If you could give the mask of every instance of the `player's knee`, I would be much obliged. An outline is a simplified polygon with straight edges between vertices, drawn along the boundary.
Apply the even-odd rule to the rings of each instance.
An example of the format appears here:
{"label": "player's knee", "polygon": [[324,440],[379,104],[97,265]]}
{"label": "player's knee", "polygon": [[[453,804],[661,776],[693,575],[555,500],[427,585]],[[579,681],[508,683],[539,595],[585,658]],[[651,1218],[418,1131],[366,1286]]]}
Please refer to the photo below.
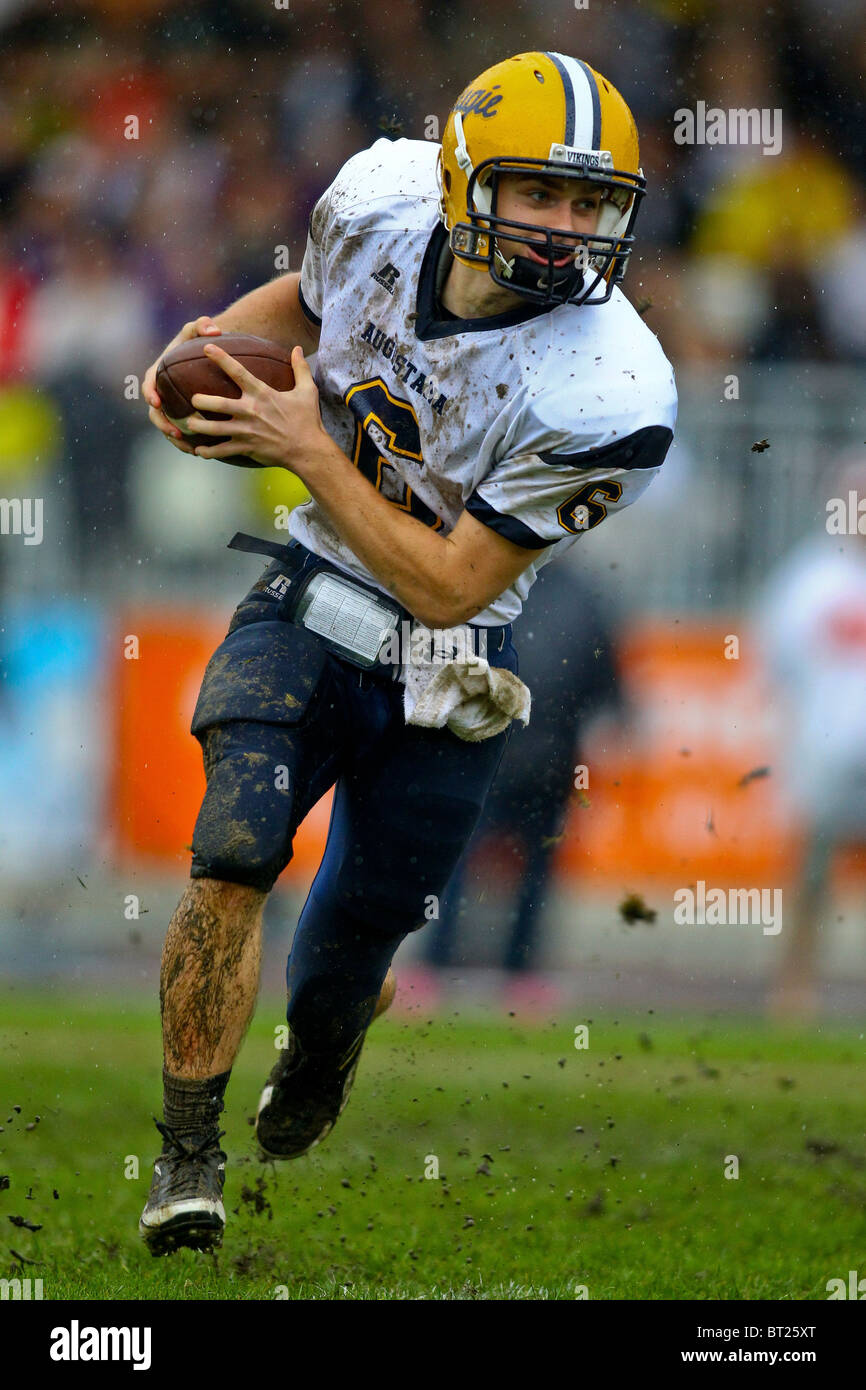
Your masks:
{"label": "player's knee", "polygon": [[291,775],[285,765],[275,764],[274,757],[262,751],[235,749],[210,766],[207,789],[194,830],[191,877],[221,880],[269,892],[290,857],[292,818],[294,800]]}
{"label": "player's knee", "polygon": [[215,918],[219,918],[227,912],[246,916],[248,912],[260,906],[267,895],[266,890],[224,879],[202,875],[194,878],[188,886],[186,896],[188,901],[194,902],[200,909]]}

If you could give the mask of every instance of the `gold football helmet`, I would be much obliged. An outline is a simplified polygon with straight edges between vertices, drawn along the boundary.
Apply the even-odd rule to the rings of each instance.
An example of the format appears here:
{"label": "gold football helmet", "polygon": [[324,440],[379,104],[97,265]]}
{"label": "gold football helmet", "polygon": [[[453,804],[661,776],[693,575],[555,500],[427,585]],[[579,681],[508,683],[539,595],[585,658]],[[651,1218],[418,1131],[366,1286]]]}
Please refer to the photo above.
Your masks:
{"label": "gold football helmet", "polygon": [[[495,281],[532,301],[550,305],[604,303],[623,276],[632,247],[635,218],[645,190],[635,122],[622,96],[605,78],[582,61],[553,52],[529,52],[516,55],[486,70],[462,92],[449,115],[439,160],[440,208],[454,256],[465,264],[487,271]],[[508,220],[496,214],[499,176],[534,172],[588,182],[603,189],[597,227],[594,233],[579,233]],[[546,267],[520,254],[507,261],[497,246],[497,234],[527,244],[547,261]],[[575,256],[563,266],[554,263],[573,250]]]}

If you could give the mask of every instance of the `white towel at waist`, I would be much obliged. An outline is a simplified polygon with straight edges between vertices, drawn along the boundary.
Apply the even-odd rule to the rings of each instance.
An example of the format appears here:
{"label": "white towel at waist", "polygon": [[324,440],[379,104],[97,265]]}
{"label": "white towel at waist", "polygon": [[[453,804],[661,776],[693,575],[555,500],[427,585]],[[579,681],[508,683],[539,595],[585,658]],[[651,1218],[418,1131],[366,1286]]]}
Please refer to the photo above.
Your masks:
{"label": "white towel at waist", "polygon": [[505,669],[490,666],[485,657],[474,655],[471,631],[467,625],[445,630],[431,630],[416,622],[412,626],[408,658],[400,675],[404,685],[404,711],[406,723],[435,728],[448,727],[457,737],[470,742],[480,741],[502,732],[515,717],[525,725],[530,721],[531,692],[516,675]]}

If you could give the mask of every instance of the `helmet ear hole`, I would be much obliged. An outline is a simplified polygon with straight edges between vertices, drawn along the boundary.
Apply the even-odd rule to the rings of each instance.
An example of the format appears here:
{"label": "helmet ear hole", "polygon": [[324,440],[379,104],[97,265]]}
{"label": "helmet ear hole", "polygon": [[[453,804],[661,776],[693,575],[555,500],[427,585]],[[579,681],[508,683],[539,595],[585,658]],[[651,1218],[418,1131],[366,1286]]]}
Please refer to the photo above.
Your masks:
{"label": "helmet ear hole", "polygon": [[451,175],[450,171],[446,168],[444,172],[444,183],[446,192],[450,193],[451,189]]}

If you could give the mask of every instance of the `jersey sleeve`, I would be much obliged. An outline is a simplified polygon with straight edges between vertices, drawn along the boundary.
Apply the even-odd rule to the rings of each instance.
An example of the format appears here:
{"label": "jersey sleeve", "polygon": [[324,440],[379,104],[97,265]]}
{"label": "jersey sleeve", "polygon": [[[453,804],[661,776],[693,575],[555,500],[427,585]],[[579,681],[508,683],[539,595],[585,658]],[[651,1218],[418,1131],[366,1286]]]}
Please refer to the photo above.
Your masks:
{"label": "jersey sleeve", "polygon": [[434,153],[429,141],[390,140],[383,137],[348,159],[316,204],[310,218],[299,288],[301,307],[311,321],[320,327],[327,300],[329,270],[333,272],[335,258],[353,232],[381,224],[384,209],[392,207],[406,195],[423,195],[429,198],[429,165]]}
{"label": "jersey sleeve", "polygon": [[356,167],[360,162],[357,154],[345,163],[331,184],[319,198],[310,216],[307,239],[299,287],[299,298],[303,311],[312,322],[321,326],[327,291],[329,262],[334,242],[339,233],[339,222],[357,189]]}
{"label": "jersey sleeve", "polygon": [[298,293],[300,305],[306,317],[320,328],[322,323],[322,313],[327,282],[327,265],[325,251],[325,233],[329,217],[329,189],[319,200],[310,218],[305,251],[301,271]]}
{"label": "jersey sleeve", "polygon": [[673,438],[672,424],[647,425],[600,447],[580,449],[568,453],[552,450],[519,453],[505,458],[494,466],[467,501],[466,510],[482,523],[517,545],[533,550],[541,549],[594,528],[609,515],[625,508],[642,495],[661,467]]}

